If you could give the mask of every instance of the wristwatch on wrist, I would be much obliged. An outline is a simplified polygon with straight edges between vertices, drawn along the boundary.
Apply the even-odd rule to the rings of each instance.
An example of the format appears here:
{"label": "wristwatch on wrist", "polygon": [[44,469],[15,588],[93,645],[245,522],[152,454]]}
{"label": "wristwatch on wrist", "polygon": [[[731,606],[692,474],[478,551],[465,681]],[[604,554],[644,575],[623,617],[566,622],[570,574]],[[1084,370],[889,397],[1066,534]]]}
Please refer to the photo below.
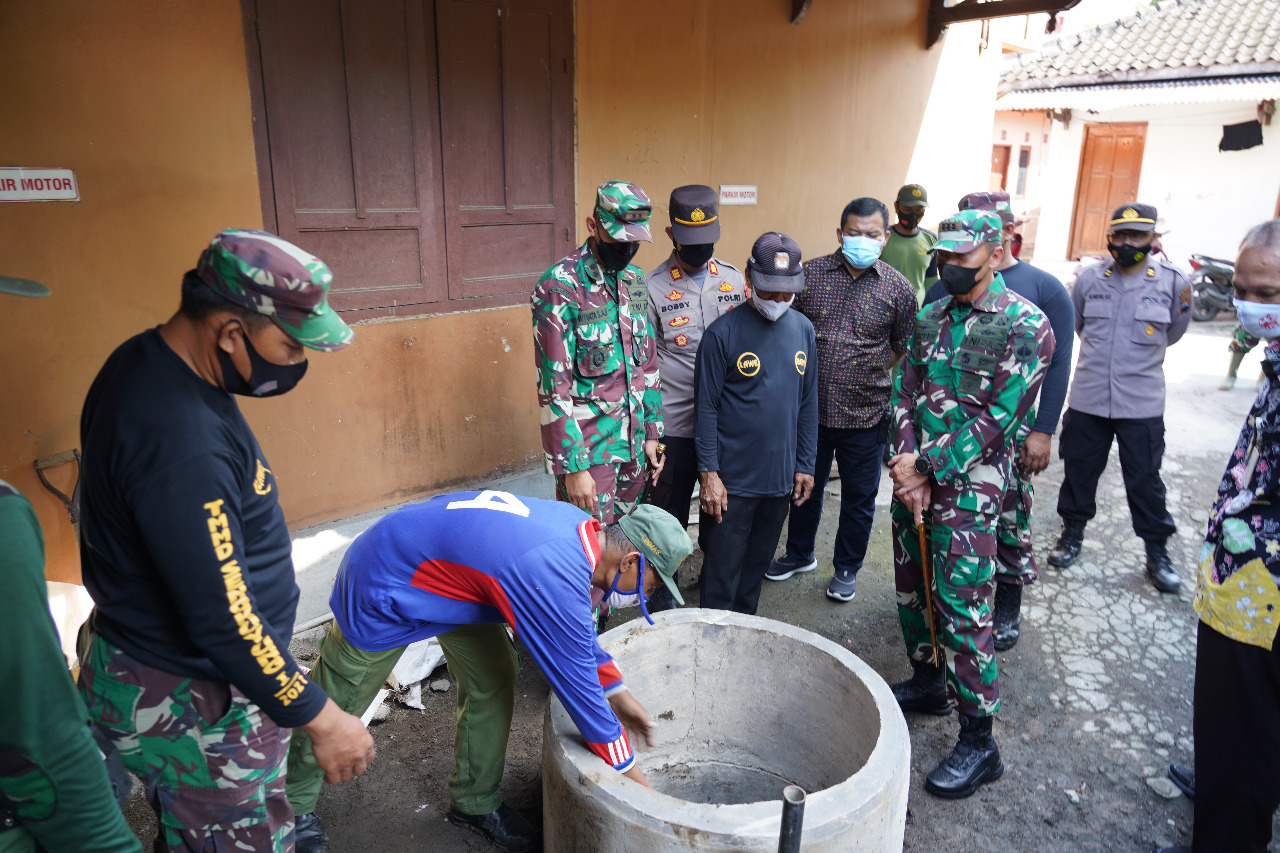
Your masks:
{"label": "wristwatch on wrist", "polygon": [[933,470],[929,461],[924,455],[919,455],[914,463],[914,469],[916,473],[926,477],[931,474]]}

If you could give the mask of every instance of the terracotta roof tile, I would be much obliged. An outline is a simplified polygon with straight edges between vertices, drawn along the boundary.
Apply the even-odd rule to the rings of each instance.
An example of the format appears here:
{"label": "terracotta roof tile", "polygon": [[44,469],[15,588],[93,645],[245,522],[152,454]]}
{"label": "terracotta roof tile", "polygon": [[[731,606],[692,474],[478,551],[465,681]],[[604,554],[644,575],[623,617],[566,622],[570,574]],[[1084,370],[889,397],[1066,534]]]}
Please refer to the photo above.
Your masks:
{"label": "terracotta roof tile", "polygon": [[1230,66],[1280,64],[1280,0],[1165,0],[1132,14],[1076,35],[1051,41],[1040,52],[1011,54],[1001,78],[1001,91],[1041,88],[1064,84],[1071,77],[1070,85],[1087,84],[1092,76],[1101,82],[1122,79],[1159,79],[1163,76],[1216,76],[1227,74],[1272,72],[1270,67],[1242,69]]}

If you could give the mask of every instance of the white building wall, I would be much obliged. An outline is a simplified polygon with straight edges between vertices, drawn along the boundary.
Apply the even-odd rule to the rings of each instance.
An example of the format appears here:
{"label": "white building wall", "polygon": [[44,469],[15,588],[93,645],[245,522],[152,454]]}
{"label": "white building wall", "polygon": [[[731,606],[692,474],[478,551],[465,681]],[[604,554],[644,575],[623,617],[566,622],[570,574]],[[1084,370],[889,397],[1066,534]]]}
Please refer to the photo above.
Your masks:
{"label": "white building wall", "polygon": [[[1002,44],[1021,37],[1028,26],[1024,17],[991,20],[985,49],[979,49],[983,29],[981,21],[950,25],[941,48],[942,54],[904,183],[919,183],[926,189],[931,203],[922,224],[934,231],[938,221],[956,211],[956,201],[969,192],[987,189],[992,151],[990,133],[999,75],[1002,69]],[[1043,27],[1043,22],[1032,21],[1032,26]],[[892,199],[884,199],[892,207]]]}
{"label": "white building wall", "polygon": [[1157,206],[1166,254],[1177,265],[1189,270],[1188,255],[1196,252],[1234,259],[1239,242],[1251,226],[1274,217],[1280,190],[1280,120],[1263,127],[1263,145],[1244,151],[1218,152],[1223,125],[1256,119],[1255,103],[1232,102],[1215,104],[1136,107],[1090,115],[1076,110],[1068,130],[1055,122],[1050,141],[1049,165],[1046,170],[1037,259],[1050,261],[1066,258],[1085,121],[1148,123],[1137,200]]}

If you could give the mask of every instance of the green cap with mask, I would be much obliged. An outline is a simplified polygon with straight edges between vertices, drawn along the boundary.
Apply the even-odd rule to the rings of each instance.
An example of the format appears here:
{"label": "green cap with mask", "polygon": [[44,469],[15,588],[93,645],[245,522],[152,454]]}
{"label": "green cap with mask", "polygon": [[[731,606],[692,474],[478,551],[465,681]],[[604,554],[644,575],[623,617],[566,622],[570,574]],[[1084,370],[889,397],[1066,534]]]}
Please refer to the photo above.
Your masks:
{"label": "green cap with mask", "polygon": [[677,602],[683,606],[684,601],[678,589],[675,578],[680,565],[693,551],[693,545],[683,525],[674,516],[655,506],[641,503],[630,513],[617,521],[630,542],[645,556],[646,565],[655,569]]}

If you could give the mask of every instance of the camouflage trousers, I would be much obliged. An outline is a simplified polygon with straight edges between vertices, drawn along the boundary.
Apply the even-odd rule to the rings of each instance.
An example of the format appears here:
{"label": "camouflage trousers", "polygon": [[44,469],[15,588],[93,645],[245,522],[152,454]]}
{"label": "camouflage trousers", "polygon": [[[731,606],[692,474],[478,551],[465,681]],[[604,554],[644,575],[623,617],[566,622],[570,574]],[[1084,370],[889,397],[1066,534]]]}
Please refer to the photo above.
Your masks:
{"label": "camouflage trousers", "polygon": [[157,669],[140,662],[100,636],[91,636],[81,655],[82,665],[78,685],[93,725],[103,731],[118,749],[126,767],[141,778],[161,824],[156,850],[222,853],[233,850],[290,853],[294,848],[294,818],[285,795],[285,763],[291,730],[279,727],[237,689],[225,682],[188,678]]}
{"label": "camouflage trousers", "polygon": [[[646,467],[634,459],[626,462],[606,463],[592,466],[588,469],[596,485],[598,508],[593,515],[605,525],[611,524],[629,512],[639,500],[644,483]],[[564,482],[565,475],[556,475],[556,499],[562,501],[569,502]]]}
{"label": "camouflage trousers", "polygon": [[1033,551],[1030,526],[1034,496],[1034,487],[1030,476],[1022,473],[1019,467],[1015,465],[1014,478],[1004,494],[997,523],[997,582],[1018,585],[1027,585],[1035,582],[1038,577],[1038,569]]}
{"label": "camouflage trousers", "polygon": [[[963,714],[971,716],[993,716],[999,709],[997,666],[992,629],[992,609],[997,546],[997,516],[935,506],[926,516],[929,555],[934,583],[933,598],[935,623],[939,644],[945,656],[948,701]],[[911,512],[898,500],[891,507],[897,608],[908,653],[914,661],[928,661],[931,656],[930,634],[925,614],[924,586],[918,533]]]}

